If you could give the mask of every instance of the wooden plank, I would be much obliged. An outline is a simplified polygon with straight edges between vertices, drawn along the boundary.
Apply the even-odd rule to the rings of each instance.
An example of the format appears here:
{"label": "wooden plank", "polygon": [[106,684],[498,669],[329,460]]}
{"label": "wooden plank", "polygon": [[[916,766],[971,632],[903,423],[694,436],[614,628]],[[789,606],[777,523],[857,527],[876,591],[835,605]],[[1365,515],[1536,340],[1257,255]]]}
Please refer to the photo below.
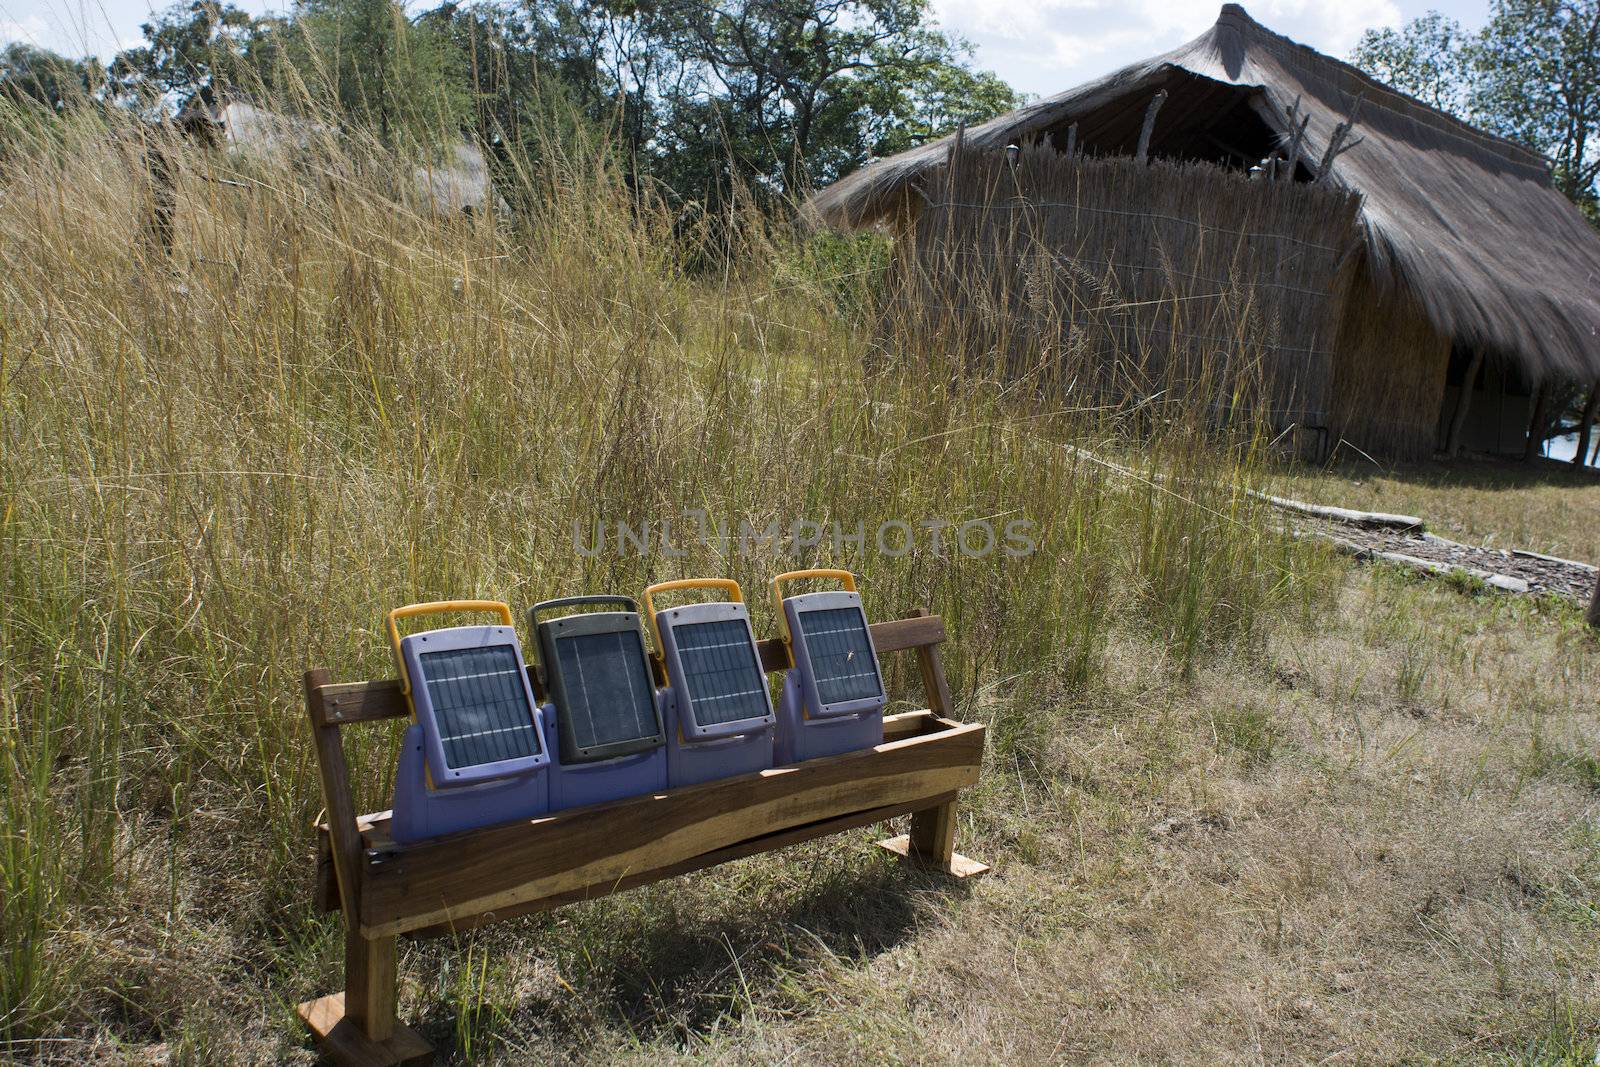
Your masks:
{"label": "wooden plank", "polygon": [[991,870],[990,866],[953,852],[948,862],[942,863],[929,863],[916,851],[910,847],[908,835],[900,835],[896,837],[877,842],[877,846],[897,855],[920,867],[937,870],[956,878],[969,878],[983,875]]}
{"label": "wooden plank", "polygon": [[884,741],[888,742],[918,736],[948,728],[952,725],[960,725],[938,720],[928,708],[884,716]]}
{"label": "wooden plank", "polygon": [[[924,688],[924,694],[931,712],[937,717],[950,718],[954,710],[954,704],[942,664],[942,658],[936,642],[918,642],[915,647]],[[926,617],[938,623],[941,636],[943,631],[942,621],[935,616]]]}
{"label": "wooden plank", "polygon": [[665,867],[755,837],[817,821],[950,792],[976,783],[984,742],[983,725],[968,724],[835,757],[442,838],[372,854],[368,860],[360,905],[362,932],[369,937],[402,933],[630,877],[639,872]]}
{"label": "wooden plank", "polygon": [[[333,684],[323,683],[321,689],[323,715],[314,721],[315,726],[335,726],[407,717],[412,713],[397,679]],[[327,677],[327,671],[312,672]]]}
{"label": "wooden plank", "polygon": [[361,833],[353,806],[346,760],[338,726],[328,723],[327,695],[328,671],[312,669],[303,678],[308,713],[317,753],[319,774],[331,837],[332,862],[345,912],[346,942],[346,1016],[367,1038],[382,1043],[394,1034],[396,997],[393,937],[374,942],[362,936],[358,922],[363,870]]}
{"label": "wooden plank", "polygon": [[[340,904],[337,882],[333,872],[332,847],[326,822],[317,825],[317,881],[313,905],[320,914],[339,910]],[[953,728],[962,724],[935,718],[930,711],[923,709],[884,716],[884,741],[890,742]],[[391,812],[384,811],[357,817],[357,825],[363,836],[363,843],[366,848],[384,848],[393,845],[386,830]],[[626,888],[646,884],[646,880],[631,880]],[[409,935],[414,937],[433,936],[423,931]],[[532,907],[515,914],[548,909]],[[483,923],[471,922],[469,926],[458,926],[463,930]],[[906,808],[893,814],[903,814],[916,808]],[[671,877],[671,873],[657,873],[659,878]],[[581,892],[572,899],[588,899]],[[686,866],[685,871],[699,868]]]}
{"label": "wooden plank", "polygon": [[[322,712],[315,725],[344,725],[409,717],[411,710],[397,679],[332,684],[323,683]],[[874,644],[881,655],[939,643],[947,637],[943,621],[937,616],[924,614],[916,617],[871,624]],[[768,673],[788,669],[787,653],[781,640],[769,639],[757,643],[763,667]],[[545,692],[541,670],[533,664],[528,668],[537,695]]]}
{"label": "wooden plank", "polygon": [[392,1038],[398,1025],[397,1016],[398,986],[396,938],[392,935],[367,936],[354,924],[347,923],[345,940],[346,1014],[368,1039],[383,1043]]}
{"label": "wooden plank", "polygon": [[599,884],[502,909],[479,914],[457,922],[418,929],[405,935],[417,939],[454,935],[480,926],[602,897],[745,857],[773,851],[833,834],[886,821],[923,807],[954,799],[955,793],[941,797],[921,799],[841,816],[754,838],[667,866],[633,874],[613,882]]}
{"label": "wooden plank", "polygon": [[435,1050],[419,1033],[401,1024],[388,1039],[380,1042],[368,1039],[345,1013],[345,993],[340,992],[298,1004],[297,1013],[314,1035],[322,1053],[340,1067],[423,1067],[434,1062]]}
{"label": "wooden plank", "polygon": [[956,825],[956,807],[953,801],[914,813],[908,837],[909,848],[922,861],[939,866],[947,866],[954,854],[954,840]]}

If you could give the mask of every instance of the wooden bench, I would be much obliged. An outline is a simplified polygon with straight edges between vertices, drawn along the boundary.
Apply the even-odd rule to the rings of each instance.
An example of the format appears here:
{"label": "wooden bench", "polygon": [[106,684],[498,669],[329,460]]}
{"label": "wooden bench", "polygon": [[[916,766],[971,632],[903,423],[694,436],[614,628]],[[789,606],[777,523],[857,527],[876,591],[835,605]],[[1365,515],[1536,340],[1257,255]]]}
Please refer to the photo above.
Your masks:
{"label": "wooden bench", "polygon": [[[920,612],[914,617],[871,626],[879,656],[908,651],[916,655],[928,709],[886,716],[884,743],[871,749],[399,846],[388,835],[389,812],[356,815],[340,730],[411,715],[396,680],[334,684],[326,670],[307,671],[304,682],[327,816],[319,827],[316,903],[321,911],[342,910],[346,927],[345,990],[298,1005],[324,1054],[343,1065],[432,1063],[433,1049],[419,1034],[397,1021],[396,938],[440,936],[625,890],[738,858],[911,814],[909,833],[878,843],[912,862],[962,878],[982,874],[988,867],[953,852],[957,790],[976,784],[984,743],[984,726],[950,720],[951,700],[938,649],[946,634],[941,618]],[[763,666],[770,674],[788,668],[781,641],[760,642]],[[539,670],[530,666],[535,693],[545,699]]]}

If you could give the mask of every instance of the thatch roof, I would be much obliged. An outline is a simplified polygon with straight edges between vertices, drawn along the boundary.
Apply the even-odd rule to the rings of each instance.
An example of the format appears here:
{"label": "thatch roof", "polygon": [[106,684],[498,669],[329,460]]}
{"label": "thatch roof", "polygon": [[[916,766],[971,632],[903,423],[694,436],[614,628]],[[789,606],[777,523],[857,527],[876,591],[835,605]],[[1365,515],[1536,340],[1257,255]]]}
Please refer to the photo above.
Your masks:
{"label": "thatch roof", "polygon": [[[1287,139],[1286,111],[1297,101],[1311,115],[1305,158],[1319,160],[1336,126],[1361,98],[1356,134],[1364,140],[1334,161],[1332,179],[1362,194],[1361,218],[1370,268],[1382,286],[1407,289],[1441,333],[1515,361],[1532,378],[1560,375],[1600,379],[1600,238],[1571,203],[1551,186],[1548,162],[1535,152],[1485,133],[1375,81],[1352,67],[1264,29],[1236,4],[1227,4],[1214,26],[1189,44],[1080,87],[1021,108],[964,132],[966,146],[978,150],[1047,139],[1059,144],[1068,124],[1079,123],[1080,143],[1102,152],[1130,152],[1151,94],[1164,87],[1171,94],[1157,120],[1157,150],[1183,155],[1182,146],[1161,146],[1161,127],[1203,131],[1207,120],[1245,106],[1279,138]],[[951,137],[875,162],[817,194],[811,206],[824,222],[850,230],[883,220],[914,194],[919,176],[946,160]]]}

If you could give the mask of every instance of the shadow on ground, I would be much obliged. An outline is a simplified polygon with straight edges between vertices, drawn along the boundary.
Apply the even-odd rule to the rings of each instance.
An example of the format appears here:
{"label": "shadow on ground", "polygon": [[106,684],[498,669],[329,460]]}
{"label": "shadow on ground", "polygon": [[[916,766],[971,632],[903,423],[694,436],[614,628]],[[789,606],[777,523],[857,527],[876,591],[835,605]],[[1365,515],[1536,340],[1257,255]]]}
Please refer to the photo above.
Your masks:
{"label": "shadow on ground", "polygon": [[[775,856],[757,857],[480,933],[478,937],[421,947],[421,967],[425,1002],[410,1021],[452,1062],[463,1062],[487,1045],[500,1045],[504,1053],[552,1045],[578,1055],[594,1035],[621,1030],[640,1040],[692,1044],[757,1006],[790,1014],[806,1012],[817,972],[858,966],[908,940],[936,906],[967,894],[969,884],[915,870],[853,838],[819,841]],[[486,979],[465,979],[474,966],[486,971]]]}
{"label": "shadow on ground", "polygon": [[1541,457],[1527,463],[1514,459],[1480,456],[1473,456],[1413,463],[1379,464],[1358,458],[1343,458],[1319,473],[1356,481],[1380,478],[1419,488],[1442,490],[1465,488],[1487,491],[1522,490],[1544,487],[1563,488],[1600,483],[1600,468],[1591,467],[1575,468],[1570,463]]}

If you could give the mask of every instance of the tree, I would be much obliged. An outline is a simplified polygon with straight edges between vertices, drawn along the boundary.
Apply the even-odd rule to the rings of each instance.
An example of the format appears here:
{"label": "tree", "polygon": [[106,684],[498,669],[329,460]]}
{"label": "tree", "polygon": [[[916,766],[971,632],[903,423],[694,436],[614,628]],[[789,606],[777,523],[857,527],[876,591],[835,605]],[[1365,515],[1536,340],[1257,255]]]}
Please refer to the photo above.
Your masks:
{"label": "tree", "polygon": [[50,51],[19,42],[6,46],[0,53],[0,98],[16,104],[38,106],[59,112],[74,104],[88,101],[104,80],[104,72],[94,59],[73,60]]}
{"label": "tree", "polygon": [[142,98],[148,103],[180,110],[194,100],[207,105],[216,103],[223,89],[241,81],[254,82],[253,74],[262,64],[261,57],[251,53],[265,50],[270,44],[260,21],[233,5],[205,0],[181,0],[141,26],[146,44],[119,52],[110,65],[110,79],[115,92],[125,99]]}
{"label": "tree", "polygon": [[1472,111],[1487,128],[1538,150],[1552,159],[1555,183],[1572,200],[1593,210],[1597,195],[1596,182],[1600,177],[1600,0],[1494,0],[1488,24],[1470,52],[1475,75],[1472,87]]}
{"label": "tree", "polygon": [[285,56],[314,102],[375,132],[386,145],[403,138],[430,144],[455,133],[472,106],[463,89],[462,56],[434,26],[410,21],[398,0],[305,0],[296,7],[284,45]]}
{"label": "tree", "polygon": [[1445,112],[1461,115],[1466,113],[1473,77],[1469,48],[1472,38],[1458,22],[1431,10],[1398,30],[1387,28],[1367,30],[1359,40],[1351,57],[1351,62],[1391,86]]}
{"label": "tree", "polygon": [[680,9],[662,10],[663,24],[691,75],[678,85],[682,96],[674,105],[715,117],[724,139],[750,168],[752,178],[791,198],[814,182],[828,181],[864,162],[872,150],[893,145],[896,137],[954,110],[950,93],[973,89],[981,99],[961,111],[986,116],[1016,104],[1015,95],[992,75],[976,75],[961,66],[971,49],[930,26],[927,0],[688,0]]}
{"label": "tree", "polygon": [[1489,20],[1482,31],[1472,34],[1435,12],[1412,21],[1400,30],[1367,31],[1355,49],[1351,61],[1391,85],[1483,128],[1530,147],[1552,159],[1555,185],[1594,219],[1600,218],[1596,185],[1600,177],[1600,0],[1492,0]]}

